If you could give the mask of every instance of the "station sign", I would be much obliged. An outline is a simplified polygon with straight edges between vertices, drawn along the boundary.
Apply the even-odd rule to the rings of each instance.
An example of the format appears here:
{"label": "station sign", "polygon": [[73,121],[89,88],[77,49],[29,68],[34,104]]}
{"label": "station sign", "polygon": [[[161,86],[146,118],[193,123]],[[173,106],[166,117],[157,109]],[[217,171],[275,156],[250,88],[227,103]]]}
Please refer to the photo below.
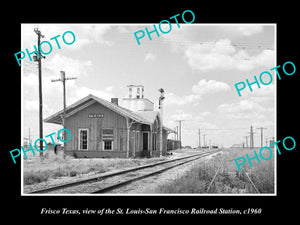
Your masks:
{"label": "station sign", "polygon": [[89,113],[88,116],[88,118],[103,118],[104,116],[104,114],[98,113]]}

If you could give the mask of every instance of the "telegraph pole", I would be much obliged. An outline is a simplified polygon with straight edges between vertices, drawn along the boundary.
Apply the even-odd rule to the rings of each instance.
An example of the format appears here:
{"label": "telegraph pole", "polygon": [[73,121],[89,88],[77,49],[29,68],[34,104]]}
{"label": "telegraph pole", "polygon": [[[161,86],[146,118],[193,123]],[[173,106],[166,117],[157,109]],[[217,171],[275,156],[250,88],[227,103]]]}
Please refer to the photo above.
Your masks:
{"label": "telegraph pole", "polygon": [[248,136],[244,136],[246,139],[246,148],[248,148]]}
{"label": "telegraph pole", "polygon": [[179,122],[179,137],[180,145],[180,149],[182,147],[181,138],[181,122],[185,120],[176,120],[176,122]]}
{"label": "telegraph pole", "polygon": [[263,129],[267,129],[268,128],[261,127],[256,129],[260,129],[261,131],[261,147],[263,147]]}
{"label": "telegraph pole", "polygon": [[201,148],[201,136],[200,129],[199,127],[198,134],[199,144],[199,148]]}
{"label": "telegraph pole", "polygon": [[[65,81],[68,80],[73,80],[78,78],[74,77],[65,77],[65,71],[60,71],[61,78],[57,79],[52,79],[51,82],[56,82],[61,81],[63,84],[63,117],[62,115],[63,128],[65,128],[66,109],[66,92]],[[63,132],[63,135],[65,141],[65,132]]]}
{"label": "telegraph pole", "polygon": [[158,90],[161,94],[159,98],[159,103],[160,115],[161,119],[160,126],[160,156],[162,156],[163,148],[163,100],[165,99],[164,94],[164,90],[165,89],[161,88]]}
{"label": "telegraph pole", "polygon": [[264,138],[266,139],[266,146],[269,146],[268,142],[269,138],[269,137]]}
{"label": "telegraph pole", "polygon": [[42,76],[41,61],[42,56],[44,58],[41,54],[39,46],[40,46],[40,39],[44,37],[38,29],[39,28],[34,28],[34,32],[38,35],[38,58],[36,55],[33,60],[38,62],[38,66],[39,84],[39,129],[40,147],[40,156],[43,156],[43,134],[43,110],[42,91]]}
{"label": "telegraph pole", "polygon": [[251,124],[250,131],[250,148],[253,148],[254,146],[253,133],[253,128]]}
{"label": "telegraph pole", "polygon": [[251,124],[250,130],[249,134],[250,132],[250,148],[254,148],[254,136],[253,127]]}

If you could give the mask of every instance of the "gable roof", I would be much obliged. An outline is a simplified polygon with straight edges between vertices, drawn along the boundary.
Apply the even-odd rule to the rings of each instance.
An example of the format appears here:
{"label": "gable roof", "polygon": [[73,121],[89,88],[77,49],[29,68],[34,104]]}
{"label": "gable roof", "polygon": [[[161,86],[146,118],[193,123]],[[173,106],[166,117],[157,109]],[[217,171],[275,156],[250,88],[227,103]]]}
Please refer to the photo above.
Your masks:
{"label": "gable roof", "polygon": [[[66,108],[66,117],[70,116],[83,109],[97,102],[117,113],[121,115],[129,118],[133,120],[141,123],[150,125],[154,123],[155,120],[159,114],[157,111],[133,112],[127,109],[110,102],[90,94],[84,98],[67,107]],[[58,124],[62,124],[61,115],[62,117],[63,111],[64,110],[60,110],[60,111],[52,115],[45,119],[44,120],[45,122]]]}
{"label": "gable roof", "polygon": [[153,124],[158,116],[159,116],[159,112],[157,111],[138,111],[134,113],[141,117],[145,119],[144,120],[149,122],[149,123]]}

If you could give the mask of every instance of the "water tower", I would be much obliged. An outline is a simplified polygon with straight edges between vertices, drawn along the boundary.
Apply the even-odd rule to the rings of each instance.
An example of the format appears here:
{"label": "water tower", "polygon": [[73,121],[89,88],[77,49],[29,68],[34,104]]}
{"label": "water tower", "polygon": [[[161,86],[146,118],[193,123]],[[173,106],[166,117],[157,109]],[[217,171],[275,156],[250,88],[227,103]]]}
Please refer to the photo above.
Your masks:
{"label": "water tower", "polygon": [[128,90],[128,97],[124,98],[123,99],[123,107],[124,107],[132,111],[153,111],[154,105],[154,103],[149,100],[150,99],[144,98],[144,86],[142,85],[129,85],[127,86]]}

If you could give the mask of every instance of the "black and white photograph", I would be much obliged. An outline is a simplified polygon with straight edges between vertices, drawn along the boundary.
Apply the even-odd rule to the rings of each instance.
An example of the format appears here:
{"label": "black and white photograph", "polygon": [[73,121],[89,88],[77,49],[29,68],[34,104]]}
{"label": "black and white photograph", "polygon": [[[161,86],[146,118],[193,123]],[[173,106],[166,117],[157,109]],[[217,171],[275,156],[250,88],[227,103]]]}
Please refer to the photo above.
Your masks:
{"label": "black and white photograph", "polygon": [[152,222],[182,223],[215,223],[219,218],[222,223],[249,222],[259,223],[266,218],[269,223],[284,218],[294,219],[299,208],[295,202],[297,194],[298,153],[297,148],[297,51],[296,6],[288,2],[265,4],[253,2],[197,2],[197,6],[181,6],[174,2],[166,4],[150,2],[126,3],[87,2],[70,2],[26,3],[28,7],[17,5],[5,8],[2,33],[4,40],[2,85],[3,133],[2,177],[3,195],[3,219],[13,222],[18,218],[21,223],[73,223],[112,223]]}
{"label": "black and white photograph", "polygon": [[[29,142],[34,150],[28,150],[22,157],[22,189],[24,195],[88,195],[92,194],[121,195],[276,195],[276,145],[276,89],[275,71],[270,69],[276,67],[276,24],[201,24],[185,23],[182,19],[178,24],[165,21],[158,25],[136,24],[22,24],[22,48],[28,48],[29,52],[22,60],[22,82],[23,148],[30,149]],[[294,68],[290,65],[286,65],[287,72]],[[40,46],[36,54],[32,46]]]}

